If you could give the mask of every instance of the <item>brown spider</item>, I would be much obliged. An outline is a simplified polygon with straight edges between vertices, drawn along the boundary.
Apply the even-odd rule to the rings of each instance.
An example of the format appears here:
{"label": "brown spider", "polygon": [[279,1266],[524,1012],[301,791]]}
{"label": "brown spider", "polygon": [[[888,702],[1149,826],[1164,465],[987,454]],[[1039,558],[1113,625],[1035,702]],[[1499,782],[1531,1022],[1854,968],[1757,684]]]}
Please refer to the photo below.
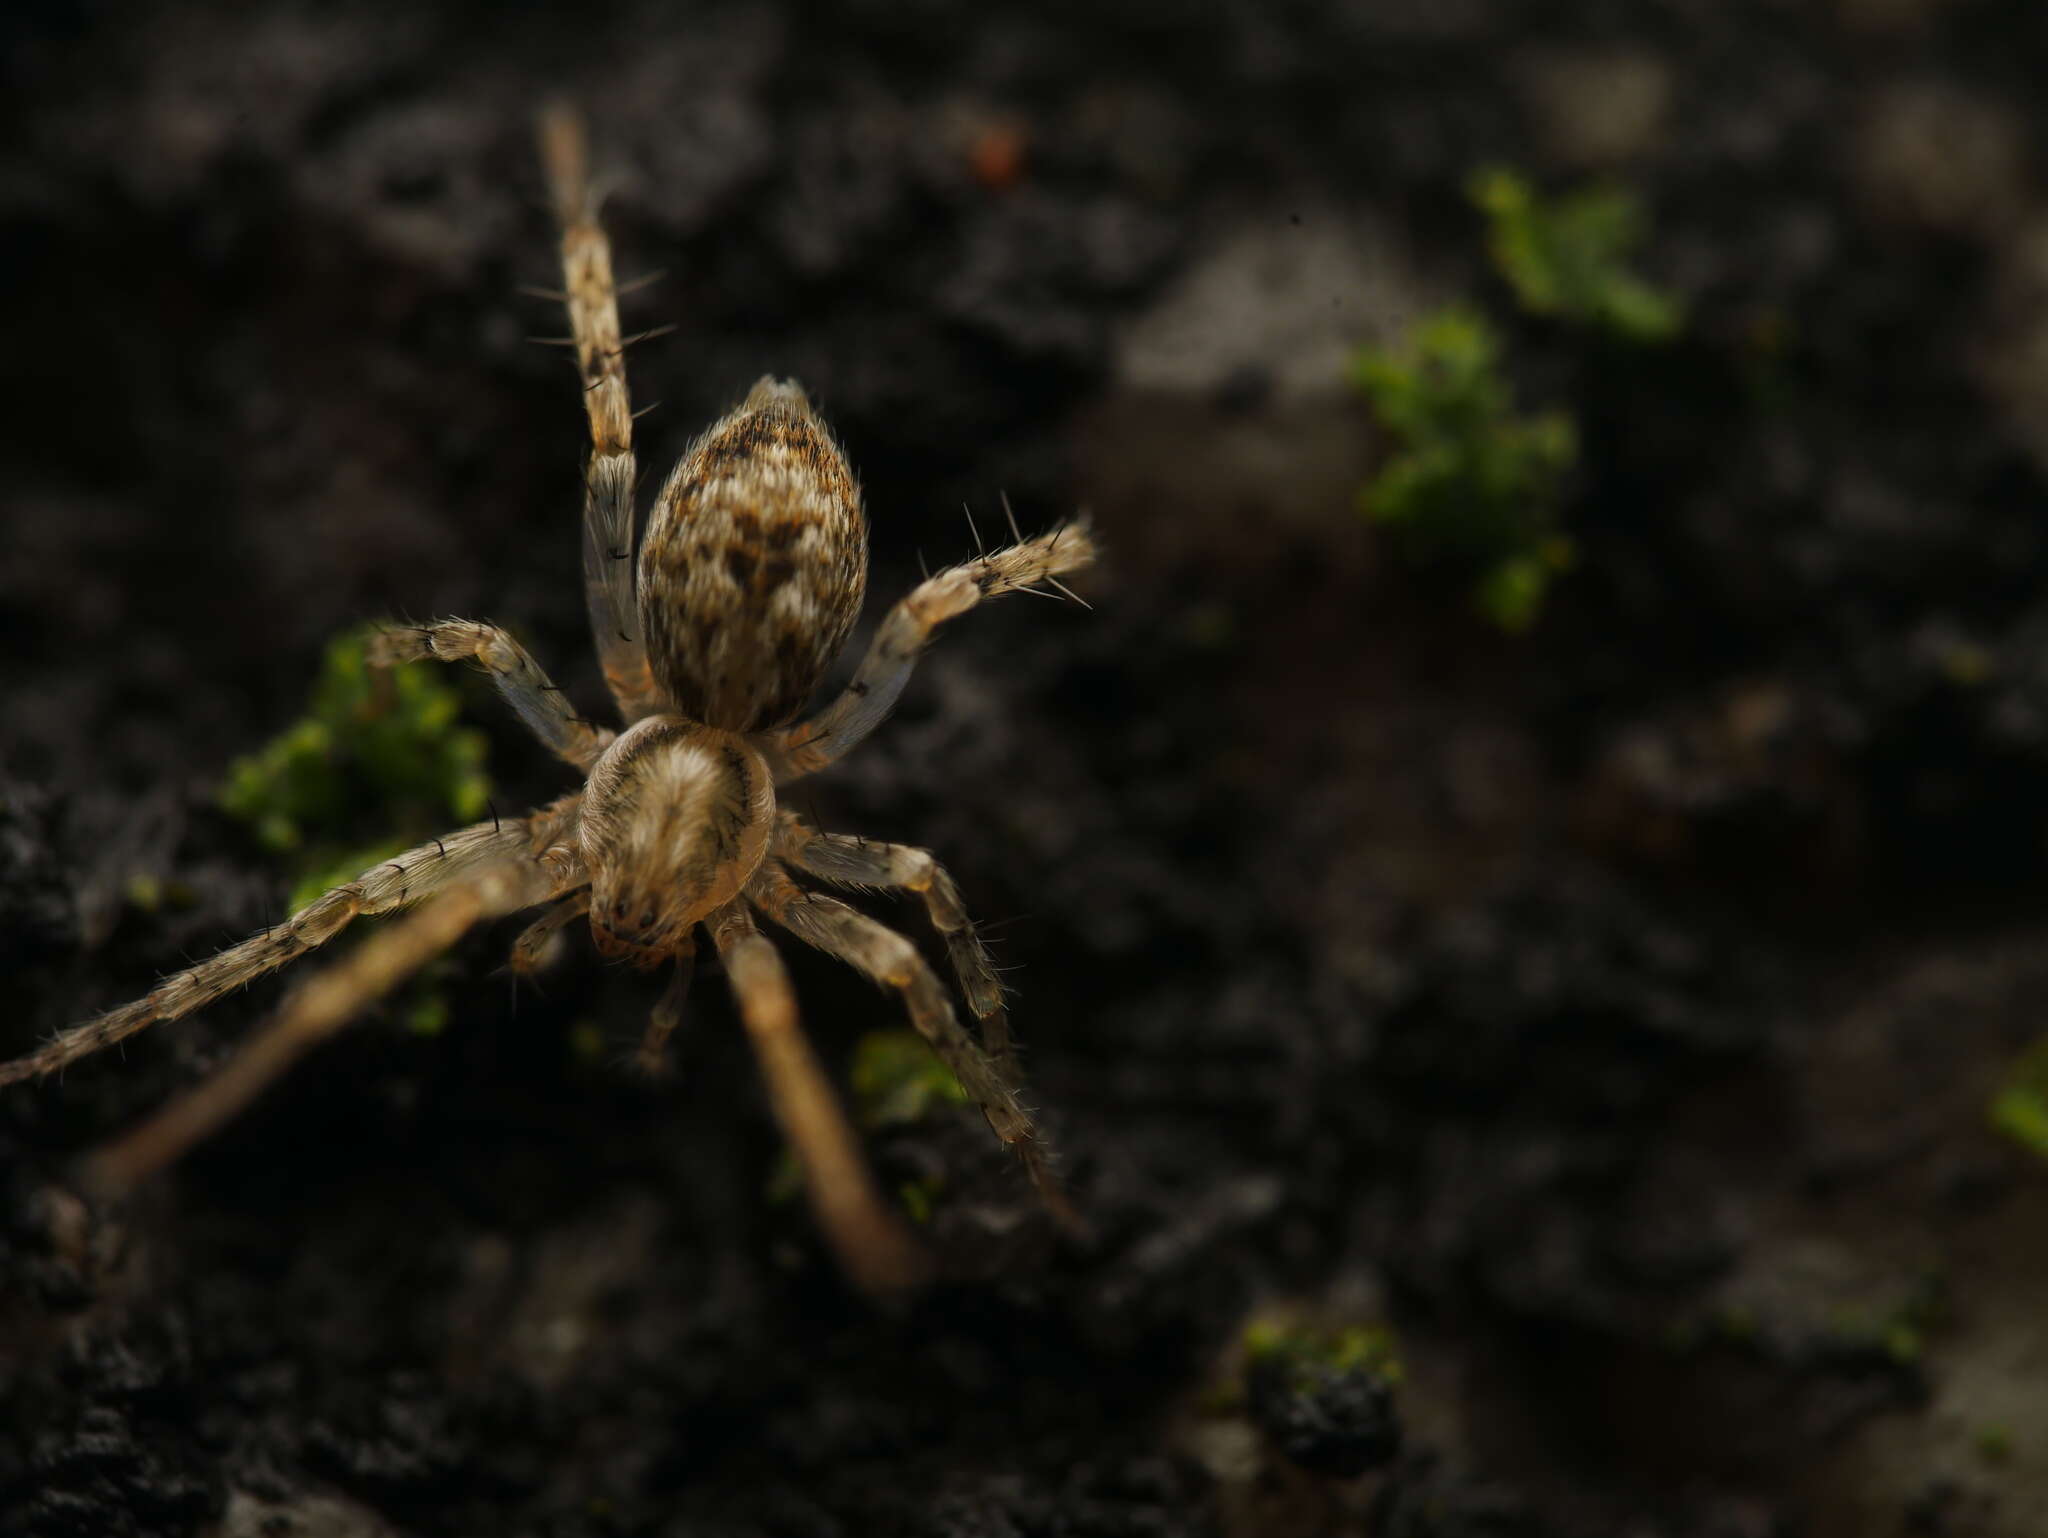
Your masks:
{"label": "brown spider", "polygon": [[[782,1128],[797,1152],[817,1219],[851,1276],[875,1292],[906,1288],[925,1274],[924,1253],[878,1194],[845,1116],[800,1028],[788,975],[757,914],[899,992],[912,1021],[1023,1162],[1054,1215],[1075,1224],[1040,1132],[1022,1103],[999,982],[950,878],[925,850],[817,831],[777,803],[779,786],[828,766],[859,744],[890,712],[932,630],[987,598],[1048,583],[1094,559],[1087,528],[1072,524],[931,576],[889,611],[846,690],[811,718],[796,717],[845,640],[865,594],[867,529],[857,486],[841,449],[795,383],[765,378],[692,445],[660,491],[634,563],[636,464],[610,249],[596,217],[581,120],[560,106],[542,113],[539,143],[562,233],[565,292],[593,443],[586,474],[583,561],[589,613],[604,673],[627,726],[619,733],[581,719],[524,649],[499,627],[460,619],[381,633],[372,645],[374,663],[474,660],[541,741],[587,776],[582,789],[528,815],[455,830],[333,889],[275,926],[163,981],[143,999],[67,1030],[40,1050],[0,1067],[0,1084],[53,1072],[157,1022],[181,1017],[324,944],[359,915],[414,910],[293,992],[276,1017],[216,1073],[92,1156],[87,1172],[96,1188],[119,1190],[170,1162],[244,1108],[280,1072],[483,920],[549,903],[513,946],[514,969],[531,971],[554,932],[586,913],[598,948],[643,968],[676,963],[640,1048],[651,1066],[678,1021],[701,925],[720,954]],[[979,1039],[962,1026],[942,985],[910,941],[843,902],[798,884],[795,872],[838,887],[905,890],[921,896],[979,1025]]]}

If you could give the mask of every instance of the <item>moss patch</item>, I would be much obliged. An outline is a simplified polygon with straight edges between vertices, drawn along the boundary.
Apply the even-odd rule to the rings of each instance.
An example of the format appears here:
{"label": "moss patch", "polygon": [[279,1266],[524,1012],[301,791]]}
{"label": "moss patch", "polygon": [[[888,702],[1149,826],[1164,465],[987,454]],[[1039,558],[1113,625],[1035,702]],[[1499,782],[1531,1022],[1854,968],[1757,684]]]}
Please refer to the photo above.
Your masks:
{"label": "moss patch", "polygon": [[1451,569],[1467,579],[1475,605],[1504,631],[1523,632],[1536,620],[1551,582],[1573,560],[1572,542],[1557,528],[1561,482],[1577,455],[1577,430],[1563,413],[1520,415],[1501,365],[1501,345],[1491,326],[1476,311],[1452,306],[1425,320],[1399,349],[1365,348],[1353,358],[1350,376],[1398,447],[1384,468],[1360,493],[1360,507],[1370,520],[1388,529],[1409,558],[1427,566]]}

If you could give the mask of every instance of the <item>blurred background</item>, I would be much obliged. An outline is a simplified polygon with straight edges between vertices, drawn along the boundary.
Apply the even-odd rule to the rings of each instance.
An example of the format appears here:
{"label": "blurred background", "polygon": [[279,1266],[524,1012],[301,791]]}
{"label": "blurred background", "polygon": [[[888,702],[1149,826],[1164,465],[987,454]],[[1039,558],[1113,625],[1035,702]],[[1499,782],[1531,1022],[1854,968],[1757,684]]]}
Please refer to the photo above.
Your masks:
{"label": "blurred background", "polygon": [[124,1213],[65,1231],[49,1189],[71,1157],[203,1075],[277,999],[274,983],[0,1101],[0,1529],[37,1534],[988,1535],[1766,1538],[2048,1532],[2048,545],[2048,220],[2040,82],[2048,15],[2022,0],[1656,0],[1538,8],[1497,0],[623,5],[567,10],[173,3],[21,6],[0,27],[0,372],[0,938],[9,1054],[282,914],[291,893],[405,840],[569,788],[475,678],[423,669],[373,698],[350,637],[368,619],[456,614],[507,624],[589,712],[601,705],[576,563],[582,420],[559,310],[530,119],[549,93],[588,106],[631,331],[674,325],[630,357],[643,467],[655,476],[763,371],[800,378],[848,445],[874,520],[869,617],[1013,507],[1027,530],[1090,507],[1109,558],[1073,583],[1093,608],[1009,599],[948,630],[885,729],[803,798],[824,826],[933,847],[1000,941],[1029,1068],[1095,1241],[1062,1243],[1014,1168],[865,983],[788,945],[808,1021],[947,1282],[898,1319],[850,1296],[813,1234],[713,967],[702,972],[666,1081],[624,1067],[659,985],[599,964],[579,935],[534,988],[501,975],[514,924],[472,939]]}

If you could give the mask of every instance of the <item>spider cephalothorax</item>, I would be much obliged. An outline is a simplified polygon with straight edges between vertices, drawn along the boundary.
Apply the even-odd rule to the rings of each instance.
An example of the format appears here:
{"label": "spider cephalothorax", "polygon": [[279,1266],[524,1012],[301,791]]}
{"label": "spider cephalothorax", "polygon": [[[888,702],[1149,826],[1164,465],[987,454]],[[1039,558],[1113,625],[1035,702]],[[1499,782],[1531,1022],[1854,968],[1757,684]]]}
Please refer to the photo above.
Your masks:
{"label": "spider cephalothorax", "polygon": [[[847,1123],[799,1027],[787,976],[759,915],[898,991],[913,1022],[1024,1163],[1056,1216],[1074,1222],[1019,1087],[998,980],[950,878],[926,851],[818,831],[778,804],[777,786],[836,762],[888,715],[933,628],[987,598],[1048,583],[1094,559],[1087,528],[1073,524],[930,576],[887,614],[847,688],[819,713],[798,719],[857,616],[866,585],[867,525],[845,455],[796,384],[766,378],[692,445],[660,490],[636,554],[632,428],[609,247],[595,216],[580,122],[564,108],[543,115],[541,145],[561,226],[565,289],[593,445],[585,476],[583,564],[593,638],[626,729],[617,732],[582,719],[522,647],[499,627],[459,619],[380,633],[371,654],[380,666],[426,659],[479,663],[536,736],[584,775],[583,789],[521,819],[497,819],[435,839],[328,892],[282,923],[164,981],[142,1000],[70,1029],[39,1051],[0,1067],[0,1084],[54,1071],[155,1022],[180,1017],[324,944],[358,915],[413,910],[294,993],[276,1018],[218,1073],[94,1156],[88,1174],[116,1188],[162,1166],[231,1117],[292,1061],[483,920],[548,903],[513,946],[514,968],[529,970],[557,930],[585,916],[600,951],[643,967],[675,966],[642,1045],[653,1062],[678,1018],[700,930],[720,952],[779,1119],[798,1153],[820,1223],[852,1275],[878,1292],[912,1284],[924,1273],[923,1256],[877,1193]],[[942,937],[979,1034],[962,1025],[947,991],[907,939],[800,879],[917,894]]]}

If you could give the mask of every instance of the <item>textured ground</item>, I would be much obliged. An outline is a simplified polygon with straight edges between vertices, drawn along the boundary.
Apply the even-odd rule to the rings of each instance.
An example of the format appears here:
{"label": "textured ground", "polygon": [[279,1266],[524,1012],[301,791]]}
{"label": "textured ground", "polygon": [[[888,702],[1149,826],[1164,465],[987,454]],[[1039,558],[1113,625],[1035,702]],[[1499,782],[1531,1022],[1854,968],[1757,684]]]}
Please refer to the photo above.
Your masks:
{"label": "textured ground", "polygon": [[[430,1040],[377,1020],[331,1048],[104,1234],[120,1248],[83,1271],[50,1236],[63,1161],[203,1072],[276,997],[263,989],[0,1104],[0,1530],[37,1534],[1026,1535],[2032,1535],[2048,1529],[2048,1168],[1985,1128],[1986,1100],[2044,1023],[2048,847],[2048,202],[2040,190],[2042,12],[2023,0],[1517,6],[1506,1],[961,7],[922,4],[630,6],[577,22],[491,9],[42,6],[5,22],[0,242],[10,295],[0,426],[0,933],[12,1050],[278,914],[287,879],[212,802],[227,765],[295,717],[327,637],[368,615],[458,613],[506,622],[594,709],[575,560],[579,414],[549,308],[517,288],[554,281],[527,121],[544,91],[580,95],[617,176],[609,216],[624,270],[665,269],[626,320],[680,329],[633,355],[645,459],[660,464],[765,369],[801,377],[850,445],[874,512],[877,602],[970,547],[959,503],[1043,522],[1090,503],[1112,551],[1085,612],[1016,598],[967,620],[925,662],[898,717],[814,795],[824,822],[939,849],[1019,967],[1018,1029],[1098,1239],[1063,1249],[977,1126],[945,1120],[877,1140],[891,1177],[944,1176],[931,1233],[953,1280],[904,1319],[877,1318],[843,1291],[798,1209],[769,1199],[777,1147],[715,975],[702,978],[673,1084],[618,1072],[651,998],[581,949],[514,1009],[485,936],[447,973],[452,1023]],[[1691,305],[1681,342],[1630,355],[1554,325],[1510,325],[1524,397],[1579,411],[1586,445],[1568,516],[1581,558],[1532,636],[1505,641],[1392,562],[1351,510],[1377,446],[1340,373],[1348,349],[1458,296],[1512,321],[1461,183],[1497,159],[1554,184],[1614,173],[1655,213],[1649,269]],[[1277,1450],[1307,1411],[1231,1393],[1247,1323],[1282,1306],[1395,1332],[1404,1452],[1359,1478],[1311,1474]],[[792,958],[810,1020],[834,1058],[893,1011],[831,965]],[[472,691],[506,800],[560,790],[541,754]]]}

